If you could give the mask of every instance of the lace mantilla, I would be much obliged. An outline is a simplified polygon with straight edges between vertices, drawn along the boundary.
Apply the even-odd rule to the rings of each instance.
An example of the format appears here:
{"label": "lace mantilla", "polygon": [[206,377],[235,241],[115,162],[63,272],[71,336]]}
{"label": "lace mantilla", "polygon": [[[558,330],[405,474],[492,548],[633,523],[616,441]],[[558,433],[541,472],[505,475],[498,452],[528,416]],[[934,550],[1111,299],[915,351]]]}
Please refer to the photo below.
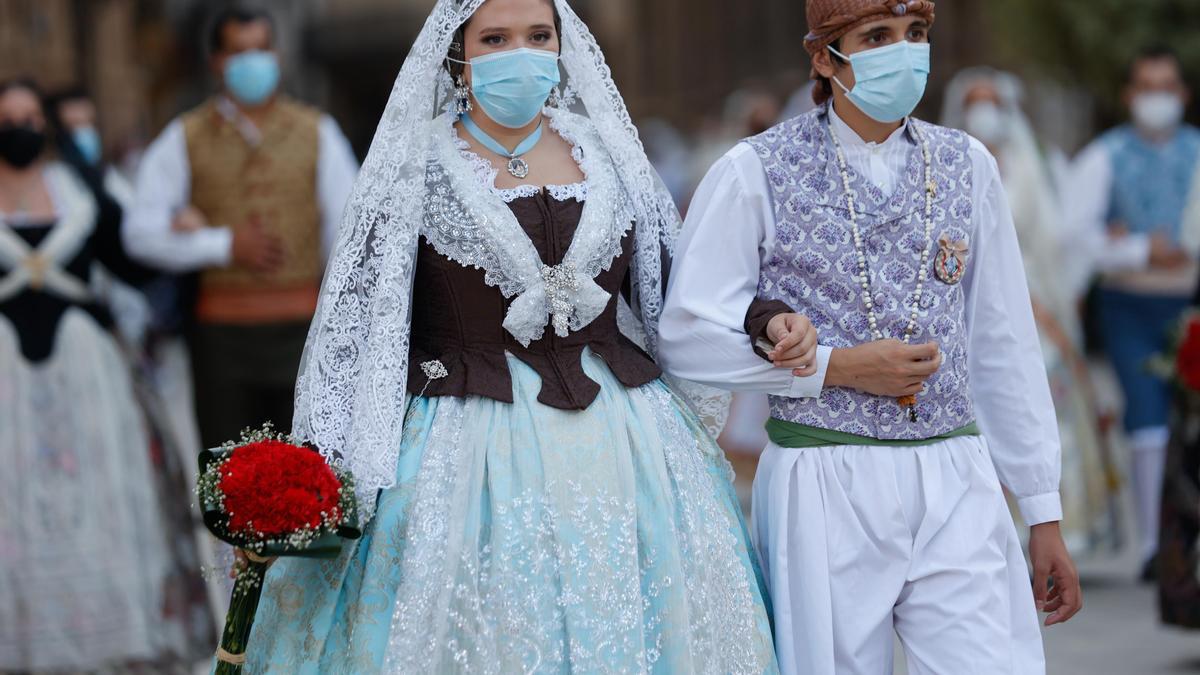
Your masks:
{"label": "lace mantilla", "polygon": [[[405,409],[415,257],[422,229],[459,260],[487,270],[488,281],[519,302],[508,326],[524,340],[535,340],[549,320],[550,311],[539,260],[529,240],[512,232],[516,220],[496,195],[484,190],[450,140],[449,120],[437,116],[452,103],[452,82],[442,65],[456,30],[485,0],[438,0],[402,67],[345,212],[309,336],[297,385],[294,433],[354,474],[365,518],[371,516],[377,491],[393,484]],[[586,151],[581,164],[589,175],[586,210],[610,212],[578,233],[568,260],[581,280],[566,327],[585,325],[597,305],[608,300],[591,279],[617,255],[626,222],[634,222],[635,254],[631,269],[633,307],[646,329],[649,350],[654,351],[663,294],[661,250],[672,251],[681,222],[669,194],[648,161],[638,135],[594,37],[565,0],[554,0],[562,22],[562,64],[565,95],[556,96],[560,106],[573,105],[580,115],[561,113],[560,136],[575,135]],[[441,168],[447,162],[460,170]]]}

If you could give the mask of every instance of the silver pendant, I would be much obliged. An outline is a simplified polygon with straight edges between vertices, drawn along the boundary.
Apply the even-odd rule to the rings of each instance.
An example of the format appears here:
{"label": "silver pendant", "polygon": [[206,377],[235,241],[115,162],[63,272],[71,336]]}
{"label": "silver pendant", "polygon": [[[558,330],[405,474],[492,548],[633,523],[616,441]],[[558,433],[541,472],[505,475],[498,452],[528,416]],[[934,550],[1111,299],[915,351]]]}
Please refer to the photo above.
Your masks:
{"label": "silver pendant", "polygon": [[513,176],[519,179],[525,179],[529,173],[529,165],[523,158],[511,158],[507,165],[508,172]]}

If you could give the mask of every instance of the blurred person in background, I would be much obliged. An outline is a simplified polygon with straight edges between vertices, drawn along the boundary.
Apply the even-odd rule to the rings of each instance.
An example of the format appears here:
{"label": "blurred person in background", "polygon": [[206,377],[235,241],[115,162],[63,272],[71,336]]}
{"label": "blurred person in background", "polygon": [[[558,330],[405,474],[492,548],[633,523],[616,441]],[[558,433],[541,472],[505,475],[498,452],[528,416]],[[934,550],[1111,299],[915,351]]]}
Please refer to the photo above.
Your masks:
{"label": "blurred person in background", "polygon": [[789,119],[813,110],[815,107],[813,92],[816,85],[816,81],[809,81],[794,91],[787,101],[780,116],[781,121]]}
{"label": "blurred person in background", "polygon": [[944,95],[942,125],[965,130],[983,143],[996,158],[1015,225],[1056,410],[1063,453],[1062,499],[1064,539],[1073,552],[1086,552],[1102,544],[1114,545],[1117,534],[1116,472],[1107,443],[1100,431],[1100,416],[1082,348],[1082,328],[1079,307],[1088,273],[1085,256],[1063,256],[1074,246],[1052,175],[1032,128],[1021,107],[1023,87],[1017,76],[987,68],[974,68],[960,72],[951,80]]}
{"label": "blurred person in background", "polygon": [[1200,163],[1200,130],[1183,123],[1185,108],[1190,99],[1180,59],[1169,48],[1155,47],[1141,51],[1130,67],[1123,99],[1133,120],[1106,133],[1086,148],[1077,159],[1069,192],[1070,212],[1082,241],[1090,242],[1101,283],[1096,307],[1103,346],[1115,370],[1124,395],[1124,425],[1132,455],[1132,477],[1144,580],[1154,577],[1170,401],[1169,384],[1149,369],[1151,358],[1167,349],[1169,333],[1188,304],[1197,282],[1200,232],[1183,229],[1188,203],[1200,198],[1192,186]]}
{"label": "blurred person in background", "polygon": [[[677,249],[659,335],[664,367],[677,377],[724,388],[771,393],[770,441],[755,476],[753,526],[772,601],[781,670],[790,673],[890,673],[898,633],[912,673],[1045,673],[1038,612],[1045,611],[1047,626],[1069,621],[1083,604],[1077,573],[1061,536],[1059,435],[1015,230],[996,163],[984,146],[961,132],[911,118],[928,84],[934,4],[926,0],[808,0],[806,48],[813,60],[817,108],[739,144],[716,164],[696,192]],[[1002,491],[1001,482],[1014,494],[1029,526],[1033,583]]]}
{"label": "blurred person in background", "polygon": [[[125,339],[143,349],[152,368],[155,387],[165,406],[175,446],[189,449],[181,451],[190,466],[199,450],[199,433],[196,425],[189,360],[182,334],[185,319],[182,315],[187,282],[171,274],[160,274],[145,284],[134,294],[115,281],[108,296],[116,307],[117,320]],[[135,207],[135,191],[125,174],[108,155],[104,139],[100,136],[95,102],[84,88],[71,88],[53,96],[50,103],[52,120],[60,131],[58,144],[61,158],[76,169],[102,198],[112,198],[126,215]]]}
{"label": "blurred person in background", "polygon": [[695,148],[691,156],[692,192],[715,161],[743,138],[759,133],[772,126],[778,121],[781,110],[780,99],[767,88],[757,85],[747,85],[731,93],[725,100],[719,118],[709,119],[696,139]]}
{"label": "blurred person in background", "polygon": [[126,217],[124,236],[130,253],[147,263],[175,273],[199,273],[190,331],[197,414],[202,444],[213,448],[268,420],[284,431],[291,428],[294,385],[309,324],[314,312],[325,262],[358,167],[349,145],[332,118],[281,94],[275,28],[268,12],[241,4],[219,12],[210,26],[210,67],[222,86],[208,102],[172,121],[147,151],[137,176],[135,204]]}
{"label": "blurred person in background", "polygon": [[[56,151],[61,161],[73,168],[89,186],[102,209],[118,210],[122,213],[133,205],[133,185],[105,158],[104,145],[98,129],[97,110],[94,102],[84,89],[76,87],[52,94],[47,102],[49,120],[57,138]],[[121,334],[127,344],[140,346],[150,324],[152,311],[147,297],[139,290],[133,289],[106,275],[100,270],[95,284],[113,313]]]}
{"label": "blurred person in background", "polygon": [[0,465],[0,671],[85,670],[158,660],[167,644],[171,627],[164,617],[164,584],[170,565],[150,460],[150,447],[127,365],[112,334],[107,312],[97,303],[88,283],[96,265],[133,284],[149,275],[125,255],[120,244],[120,211],[101,207],[88,185],[63,163],[50,159],[53,138],[37,88],[27,80],[0,82]]}
{"label": "blurred person in background", "polygon": [[688,140],[680,131],[664,118],[656,117],[644,120],[638,124],[638,129],[649,160],[659,174],[676,204],[681,209],[685,207],[692,188],[690,176],[690,161],[691,151]]}
{"label": "blurred person in background", "polygon": [[[216,562],[209,554],[211,537],[191,507],[199,445],[186,348],[179,330],[177,281],[169,275],[157,274],[134,289],[100,267],[93,273],[93,289],[112,313],[134,376],[134,389],[148,425],[163,516],[167,521],[174,567],[165,602],[180,623],[176,639],[183,656],[198,657],[212,641],[217,615],[205,621],[209,606],[200,567],[214,567]],[[110,160],[100,134],[96,103],[85,89],[76,87],[57,92],[48,99],[49,116],[60,160],[74,168],[92,190],[97,202],[113,204],[123,212],[133,207],[133,187]],[[229,595],[221,586],[213,585],[218,608]]]}
{"label": "blurred person in background", "polygon": [[58,141],[58,149],[63,160],[81,170],[85,170],[90,174],[87,178],[98,178],[101,186],[123,208],[129,208],[133,201],[133,187],[107,155],[104,140],[100,134],[97,107],[89,92],[81,87],[73,87],[54,93],[49,99],[49,111],[55,127],[61,135]]}

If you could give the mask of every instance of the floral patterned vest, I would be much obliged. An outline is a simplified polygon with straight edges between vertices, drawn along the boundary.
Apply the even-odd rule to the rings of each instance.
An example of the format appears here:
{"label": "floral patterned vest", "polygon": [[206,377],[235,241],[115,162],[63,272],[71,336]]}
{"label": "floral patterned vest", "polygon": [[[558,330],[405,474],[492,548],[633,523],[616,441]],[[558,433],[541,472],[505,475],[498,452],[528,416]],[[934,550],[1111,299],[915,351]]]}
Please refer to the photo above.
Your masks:
{"label": "floral patterned vest", "polygon": [[[776,222],[776,247],[760,274],[758,298],[781,301],[810,318],[819,332],[821,344],[841,349],[872,341],[858,280],[858,265],[843,182],[833,146],[825,108],[799,116],[747,141],[756,151],[764,167],[772,193]],[[818,399],[770,398],[773,418],[825,429],[888,440],[918,440],[946,434],[974,422],[968,379],[964,286],[940,282],[930,268],[911,344],[936,341],[946,357],[941,368],[927,383],[918,403],[919,420],[913,423],[895,400],[842,388],[826,388]],[[930,243],[924,238],[925,169],[920,148],[910,129],[912,148],[907,166],[893,195],[885,195],[851,166],[848,170],[864,243],[878,324],[885,337],[901,339],[910,318],[922,250]],[[943,235],[970,243],[974,236],[971,195],[973,176],[968,137],[960,132],[913,120],[930,144],[936,193],[933,211],[933,239]]]}

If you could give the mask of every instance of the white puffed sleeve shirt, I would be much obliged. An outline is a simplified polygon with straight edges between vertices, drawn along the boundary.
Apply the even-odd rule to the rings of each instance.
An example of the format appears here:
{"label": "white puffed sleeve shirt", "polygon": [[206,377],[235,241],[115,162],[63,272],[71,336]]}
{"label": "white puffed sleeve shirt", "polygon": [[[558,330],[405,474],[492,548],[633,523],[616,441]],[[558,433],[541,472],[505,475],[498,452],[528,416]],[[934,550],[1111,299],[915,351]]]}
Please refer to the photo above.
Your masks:
{"label": "white puffed sleeve shirt", "polygon": [[[146,264],[171,272],[184,273],[214,267],[223,267],[231,264],[233,235],[228,223],[191,232],[175,232],[171,228],[174,215],[190,203],[190,167],[183,121],[173,120],[147,150],[137,173],[134,204],[126,211],[122,231],[123,243],[131,256]],[[351,192],[359,166],[348,141],[332,117],[324,114],[319,121],[316,190],[321,219],[321,240],[323,256],[327,260],[334,245],[343,210]]]}

